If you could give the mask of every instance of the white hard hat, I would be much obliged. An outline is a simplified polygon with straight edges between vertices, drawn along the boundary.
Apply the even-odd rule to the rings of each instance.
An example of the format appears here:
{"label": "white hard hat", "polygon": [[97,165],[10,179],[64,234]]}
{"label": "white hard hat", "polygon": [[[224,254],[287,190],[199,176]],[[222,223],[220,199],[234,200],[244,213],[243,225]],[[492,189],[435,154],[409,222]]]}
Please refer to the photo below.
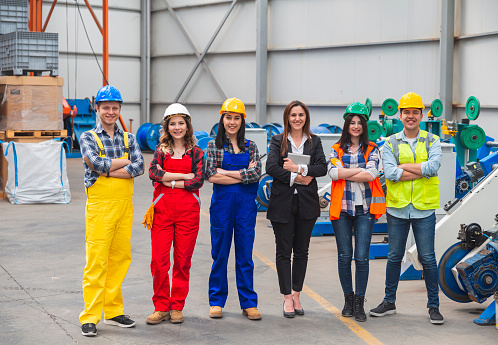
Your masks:
{"label": "white hard hat", "polygon": [[167,121],[170,117],[177,115],[183,116],[189,118],[187,119],[191,120],[190,114],[185,106],[179,103],[174,103],[169,106],[166,109],[163,117],[163,121]]}

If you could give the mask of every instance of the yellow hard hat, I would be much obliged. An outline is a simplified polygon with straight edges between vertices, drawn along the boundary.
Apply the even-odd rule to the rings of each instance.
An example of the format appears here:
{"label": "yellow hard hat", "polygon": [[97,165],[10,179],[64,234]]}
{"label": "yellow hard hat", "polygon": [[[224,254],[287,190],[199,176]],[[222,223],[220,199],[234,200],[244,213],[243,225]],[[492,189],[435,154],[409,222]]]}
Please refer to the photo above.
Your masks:
{"label": "yellow hard hat", "polygon": [[224,115],[222,114],[226,112],[231,112],[243,114],[245,119],[246,116],[244,103],[240,100],[236,98],[229,98],[224,102],[220,111],[220,115]]}
{"label": "yellow hard hat", "polygon": [[413,108],[424,109],[425,107],[422,101],[422,100],[421,96],[415,93],[411,92],[409,92],[401,97],[399,104],[398,109]]}

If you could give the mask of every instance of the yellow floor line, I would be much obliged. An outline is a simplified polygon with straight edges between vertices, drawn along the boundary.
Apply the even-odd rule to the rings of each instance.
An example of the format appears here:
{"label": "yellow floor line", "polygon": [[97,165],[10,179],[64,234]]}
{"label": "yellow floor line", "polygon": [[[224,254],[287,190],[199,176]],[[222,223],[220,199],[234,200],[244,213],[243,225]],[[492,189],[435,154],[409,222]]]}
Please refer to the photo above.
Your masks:
{"label": "yellow floor line", "polygon": [[[342,317],[341,311],[334,306],[329,302],[311,289],[307,286],[303,284],[303,289],[302,291],[331,313],[338,319],[342,322],[353,332],[368,344],[373,345],[382,345],[384,344],[377,339],[367,331],[360,326],[353,319],[349,318]],[[254,250],[253,249],[253,254],[259,259],[276,272],[276,265],[272,261],[262,254]],[[200,211],[202,215],[209,219],[209,214],[205,211],[201,209]]]}

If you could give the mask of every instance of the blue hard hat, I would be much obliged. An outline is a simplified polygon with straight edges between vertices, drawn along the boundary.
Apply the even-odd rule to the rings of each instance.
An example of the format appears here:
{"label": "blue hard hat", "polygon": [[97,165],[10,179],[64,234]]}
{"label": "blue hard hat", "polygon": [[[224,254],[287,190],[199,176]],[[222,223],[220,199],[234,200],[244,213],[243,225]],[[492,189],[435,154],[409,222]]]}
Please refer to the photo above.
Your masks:
{"label": "blue hard hat", "polygon": [[103,87],[102,87],[97,93],[95,101],[97,103],[104,101],[116,101],[120,103],[124,102],[123,101],[120,93],[118,89],[111,85],[107,85]]}

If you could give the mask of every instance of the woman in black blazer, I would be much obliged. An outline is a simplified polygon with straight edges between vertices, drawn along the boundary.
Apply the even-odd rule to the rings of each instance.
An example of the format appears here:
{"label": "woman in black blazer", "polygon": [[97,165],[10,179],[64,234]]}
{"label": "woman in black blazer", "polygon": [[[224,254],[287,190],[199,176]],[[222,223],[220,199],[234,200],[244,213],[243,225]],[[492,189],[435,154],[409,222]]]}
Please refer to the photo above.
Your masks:
{"label": "woman in black blazer", "polygon": [[[267,216],[272,224],[275,236],[276,248],[276,264],[280,288],[280,292],[284,295],[283,317],[292,317],[305,314],[299,297],[304,281],[308,258],[308,251],[310,238],[313,227],[320,213],[317,182],[315,178],[326,175],[327,171],[327,165],[320,138],[310,133],[310,118],[309,111],[305,104],[299,101],[293,101],[285,108],[283,116],[284,130],[282,134],[273,136],[270,143],[268,158],[266,164],[266,172],[274,178],[272,184]],[[296,165],[287,157],[289,153],[305,154],[310,156],[310,163],[306,165]],[[294,252],[291,271],[291,256]]]}

